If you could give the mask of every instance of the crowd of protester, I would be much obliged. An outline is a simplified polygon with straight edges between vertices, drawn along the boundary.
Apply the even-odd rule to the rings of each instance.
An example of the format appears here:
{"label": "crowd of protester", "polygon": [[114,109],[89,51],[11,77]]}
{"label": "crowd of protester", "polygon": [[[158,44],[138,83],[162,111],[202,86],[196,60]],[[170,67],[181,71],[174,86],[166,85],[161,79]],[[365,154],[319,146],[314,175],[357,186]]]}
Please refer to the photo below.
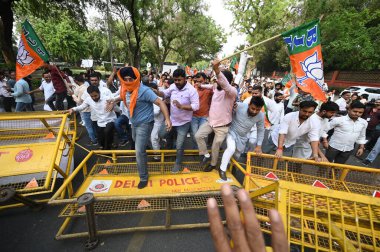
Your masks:
{"label": "crowd of protester", "polygon": [[[271,153],[278,157],[287,156],[328,162],[345,163],[354,151],[356,156],[362,156],[365,149],[371,151],[362,161],[363,165],[370,165],[380,152],[379,127],[380,111],[380,99],[368,101],[368,97],[347,91],[342,93],[340,98],[333,90],[325,89],[327,103],[316,102],[311,94],[303,91],[295,86],[285,87],[279,79],[275,80],[268,78],[246,78],[241,85],[234,83],[234,75],[217,61],[212,62],[213,71],[208,75],[202,72],[189,76],[183,69],[158,74],[151,71],[140,71],[133,67],[115,68],[110,76],[104,76],[99,72],[91,70],[74,75],[71,70],[66,68],[62,70],[48,63],[44,65],[40,86],[33,90],[30,76],[15,81],[15,71],[0,71],[0,82],[1,110],[5,112],[33,111],[35,107],[34,95],[38,92],[42,92],[45,100],[43,111],[61,111],[80,114],[80,124],[85,127],[89,140],[88,145],[100,149],[115,149],[125,146],[135,150],[140,178],[139,188],[143,188],[147,185],[148,177],[146,149],[176,149],[176,161],[172,173],[180,172],[186,141],[190,141],[193,148],[199,150],[200,162],[206,172],[217,169],[221,179],[227,180],[226,170],[232,156],[239,157],[250,151],[261,153]],[[220,149],[225,141],[226,147],[219,162]],[[264,137],[267,131],[268,137]]]}

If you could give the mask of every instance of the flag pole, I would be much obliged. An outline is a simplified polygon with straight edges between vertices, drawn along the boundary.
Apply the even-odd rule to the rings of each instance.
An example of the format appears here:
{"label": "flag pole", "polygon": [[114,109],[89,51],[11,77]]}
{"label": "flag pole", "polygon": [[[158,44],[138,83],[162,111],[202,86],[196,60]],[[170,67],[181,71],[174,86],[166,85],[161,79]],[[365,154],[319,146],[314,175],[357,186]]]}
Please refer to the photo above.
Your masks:
{"label": "flag pole", "polygon": [[279,35],[276,35],[272,37],[257,43],[253,45],[236,52],[233,54],[223,58],[220,60],[218,61],[221,62],[228,59],[240,54],[241,53],[249,50],[260,45],[270,41],[278,38],[281,37],[281,34],[277,34]]}

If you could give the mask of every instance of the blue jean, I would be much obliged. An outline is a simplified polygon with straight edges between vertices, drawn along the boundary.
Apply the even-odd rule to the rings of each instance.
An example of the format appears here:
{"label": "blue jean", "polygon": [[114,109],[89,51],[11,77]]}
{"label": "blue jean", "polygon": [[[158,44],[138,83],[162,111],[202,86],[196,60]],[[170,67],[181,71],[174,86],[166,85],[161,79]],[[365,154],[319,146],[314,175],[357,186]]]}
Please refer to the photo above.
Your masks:
{"label": "blue jean", "polygon": [[371,151],[366,158],[366,160],[370,161],[372,163],[376,158],[380,152],[380,136],[377,140],[376,144],[375,145]]}
{"label": "blue jean", "polygon": [[[132,137],[131,136],[131,127],[129,123],[129,120],[127,116],[123,114],[122,114],[116,119],[115,123],[115,127],[118,134],[119,140],[120,141],[130,141]],[[121,126],[126,125],[126,129],[125,129]]]}
{"label": "blue jean", "polygon": [[31,103],[17,102],[16,105],[15,111],[18,112],[22,112],[25,108],[26,110],[27,111],[32,111]]}
{"label": "blue jean", "polygon": [[193,115],[191,123],[191,131],[193,136],[195,136],[195,135],[199,128],[202,124],[208,122],[207,117],[194,117]]}
{"label": "blue jean", "polygon": [[150,137],[154,122],[152,121],[153,122],[146,123],[142,123],[137,126],[132,126],[132,137],[135,143],[136,157],[137,165],[140,178],[141,181],[147,181],[148,179],[147,157],[146,149],[150,139]]}
{"label": "blue jean", "polygon": [[[173,126],[171,130],[175,130],[177,134],[176,147],[177,152],[176,153],[176,164],[177,166],[181,165],[183,156],[184,154],[184,143],[188,133],[191,127],[191,122],[188,122],[183,125],[179,126]],[[166,131],[166,126],[167,125],[163,124],[160,129],[159,132],[159,138],[166,138],[166,137],[170,132]]]}
{"label": "blue jean", "polygon": [[94,130],[91,118],[91,112],[82,112],[81,114],[82,118],[82,122],[83,120],[85,124],[85,127],[89,136],[90,140],[94,143],[98,142],[97,141],[96,135],[96,131]]}

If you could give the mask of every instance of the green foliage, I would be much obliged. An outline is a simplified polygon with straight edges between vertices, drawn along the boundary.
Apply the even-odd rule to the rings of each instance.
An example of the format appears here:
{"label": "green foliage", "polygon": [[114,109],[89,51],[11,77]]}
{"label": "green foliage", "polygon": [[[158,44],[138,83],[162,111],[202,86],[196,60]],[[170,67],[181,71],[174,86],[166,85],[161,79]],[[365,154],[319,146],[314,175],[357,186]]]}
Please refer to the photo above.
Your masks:
{"label": "green foliage", "polygon": [[[379,69],[380,55],[378,48],[380,31],[380,2],[371,0],[306,0],[302,2],[291,0],[263,0],[259,1],[251,0],[229,0],[226,4],[234,14],[235,24],[240,31],[248,35],[248,41],[253,44],[297,26],[313,19],[323,16],[321,23],[321,39],[325,69],[356,70],[370,70]],[[285,49],[285,44],[279,39],[254,49],[253,54],[259,68],[269,71],[288,68],[289,62]]]}

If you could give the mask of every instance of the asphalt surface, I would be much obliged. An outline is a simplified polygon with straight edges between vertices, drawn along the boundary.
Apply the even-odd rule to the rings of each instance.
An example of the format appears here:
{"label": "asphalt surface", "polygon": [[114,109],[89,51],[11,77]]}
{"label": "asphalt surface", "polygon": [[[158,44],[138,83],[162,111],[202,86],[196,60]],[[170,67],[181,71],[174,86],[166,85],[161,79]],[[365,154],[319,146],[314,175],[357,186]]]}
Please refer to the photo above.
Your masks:
{"label": "asphalt surface", "polygon": [[[63,207],[46,205],[43,210],[35,212],[26,207],[11,209],[0,211],[0,251],[68,251],[72,252],[77,251],[84,251],[85,238],[71,239],[58,241],[54,239],[56,233],[63,222],[63,218],[57,218]],[[151,232],[140,232],[106,236],[101,236],[99,246],[93,251],[213,251],[214,249],[209,231],[208,229],[196,229],[192,230],[183,230]],[[147,214],[139,214],[111,216],[97,216],[97,225],[103,228],[124,227],[127,225],[137,226],[142,225],[155,225],[164,224],[165,213],[149,213]],[[173,223],[188,223],[207,222],[207,216],[206,210],[190,211],[174,212],[172,216]],[[77,230],[86,231],[85,218],[77,218],[71,226],[72,230]],[[75,155],[75,167],[85,157],[86,152],[79,148],[76,148]],[[79,131],[84,130],[78,143],[84,145],[88,142],[84,127],[78,127]],[[347,164],[360,165],[361,160],[351,156]],[[380,168],[380,158],[378,157],[372,165],[372,167]],[[81,182],[79,178],[78,180],[74,181],[74,185],[78,186]],[[186,145],[191,146],[190,141]],[[364,157],[369,153],[366,153],[362,156]]]}

